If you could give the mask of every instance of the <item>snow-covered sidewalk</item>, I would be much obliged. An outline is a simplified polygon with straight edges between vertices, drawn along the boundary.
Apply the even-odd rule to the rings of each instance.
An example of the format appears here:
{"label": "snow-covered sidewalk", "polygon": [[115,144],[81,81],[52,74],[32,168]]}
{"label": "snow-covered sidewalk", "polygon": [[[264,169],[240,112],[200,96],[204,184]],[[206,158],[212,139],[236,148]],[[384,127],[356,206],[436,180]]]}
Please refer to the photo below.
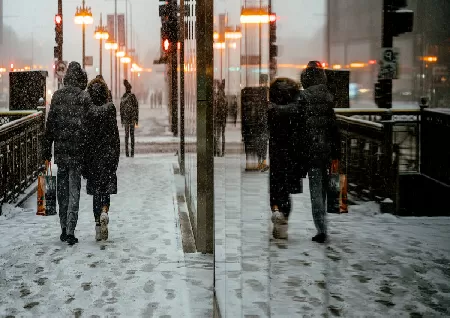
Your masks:
{"label": "snow-covered sidewalk", "polygon": [[243,158],[229,156],[225,158],[216,158],[215,176],[216,202],[215,224],[216,228],[216,294],[223,317],[320,317],[326,316],[357,317],[450,317],[450,218],[441,217],[431,218],[399,218],[389,214],[379,214],[376,203],[365,202],[351,207],[348,214],[329,215],[330,242],[324,246],[310,241],[315,232],[311,211],[308,180],[304,179],[304,194],[293,195],[293,209],[289,223],[289,240],[285,243],[271,239],[271,227],[268,188],[268,173],[243,172]]}
{"label": "snow-covered sidewalk", "polygon": [[193,254],[185,256],[182,251],[177,211],[174,180],[172,168],[175,157],[154,155],[149,157],[121,158],[118,174],[119,194],[112,196],[110,215],[110,239],[106,242],[95,242],[92,208],[92,197],[87,195],[83,184],[78,225],[75,233],[81,242],[71,247],[59,240],[60,229],[58,216],[36,217],[36,197],[32,196],[23,208],[5,213],[9,217],[0,217],[0,316],[37,317],[212,317],[212,256]]}

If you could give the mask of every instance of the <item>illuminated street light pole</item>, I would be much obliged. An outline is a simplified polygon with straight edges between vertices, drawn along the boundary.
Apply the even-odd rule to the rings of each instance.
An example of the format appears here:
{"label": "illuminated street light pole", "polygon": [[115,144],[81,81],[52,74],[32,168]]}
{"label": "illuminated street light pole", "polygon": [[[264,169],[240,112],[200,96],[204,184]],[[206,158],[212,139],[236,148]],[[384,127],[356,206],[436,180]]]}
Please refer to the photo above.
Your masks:
{"label": "illuminated street light pole", "polygon": [[[118,59],[125,57],[125,52],[122,51],[118,51],[116,54],[116,66],[118,63]],[[115,69],[117,70],[118,68],[118,73],[116,73],[116,86],[119,80],[120,82],[120,64],[119,67]],[[119,99],[120,97],[120,85],[118,85],[118,89],[117,91]]]}
{"label": "illuminated street light pole", "polygon": [[82,64],[83,70],[85,67],[85,35],[86,25],[93,24],[93,19],[91,9],[90,7],[85,7],[85,0],[83,0],[82,3],[82,7],[77,7],[75,17],[75,23],[77,24],[81,24],[82,26]]}
{"label": "illuminated street light pole", "polygon": [[112,41],[110,41],[105,43],[105,48],[110,51],[110,86],[112,91],[114,85],[113,78],[113,52],[115,57],[115,53],[118,48],[118,44]]}
{"label": "illuminated street light pole", "polygon": [[96,28],[95,33],[95,38],[99,40],[100,40],[100,49],[99,68],[99,74],[102,75],[102,50],[103,40],[108,40],[109,38],[109,34],[106,29],[106,27],[102,25],[102,15],[100,15],[100,25]]}

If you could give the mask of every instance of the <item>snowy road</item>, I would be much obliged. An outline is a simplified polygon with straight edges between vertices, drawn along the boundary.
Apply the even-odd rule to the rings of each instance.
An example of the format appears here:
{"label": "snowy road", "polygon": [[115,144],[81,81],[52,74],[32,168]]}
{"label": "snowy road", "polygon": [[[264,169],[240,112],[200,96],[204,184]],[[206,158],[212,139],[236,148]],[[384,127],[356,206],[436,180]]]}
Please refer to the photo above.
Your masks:
{"label": "snowy road", "polygon": [[119,194],[112,196],[110,215],[110,240],[106,242],[95,242],[92,210],[92,196],[86,196],[83,182],[79,221],[76,232],[80,242],[72,247],[59,241],[60,230],[58,216],[36,217],[35,195],[28,201],[25,210],[0,219],[0,316],[37,317],[210,317],[212,308],[212,257],[193,254],[185,257],[182,251],[177,221],[174,182],[172,171],[173,156],[154,156],[146,158],[121,158],[118,175],[119,181]]}

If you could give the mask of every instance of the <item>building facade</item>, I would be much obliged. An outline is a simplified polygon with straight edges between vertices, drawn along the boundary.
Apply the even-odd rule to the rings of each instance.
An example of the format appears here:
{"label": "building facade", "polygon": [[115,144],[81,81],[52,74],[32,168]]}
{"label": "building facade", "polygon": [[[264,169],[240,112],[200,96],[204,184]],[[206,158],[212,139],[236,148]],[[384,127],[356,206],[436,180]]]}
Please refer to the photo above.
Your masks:
{"label": "building facade", "polygon": [[[448,77],[449,73],[450,41],[449,37],[450,31],[450,2],[446,0],[409,0],[407,9],[415,12],[413,32],[404,34],[394,38],[394,47],[399,49],[400,77],[393,82],[393,98],[413,101],[417,101],[421,96],[428,96],[431,100],[431,106],[450,107],[448,94],[449,86]],[[351,81],[366,89],[373,89],[373,83],[377,80],[378,68],[376,61],[380,60],[381,52],[383,1],[337,0],[328,0],[329,20],[329,36],[330,64],[349,65],[353,63],[362,67],[352,68]]]}

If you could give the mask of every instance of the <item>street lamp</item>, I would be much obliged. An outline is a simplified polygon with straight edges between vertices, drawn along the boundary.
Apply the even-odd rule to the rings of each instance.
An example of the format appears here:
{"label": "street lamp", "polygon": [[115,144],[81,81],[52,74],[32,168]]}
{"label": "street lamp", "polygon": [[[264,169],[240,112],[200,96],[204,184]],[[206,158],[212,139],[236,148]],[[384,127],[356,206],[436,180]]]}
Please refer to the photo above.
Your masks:
{"label": "street lamp", "polygon": [[113,51],[115,52],[118,48],[118,44],[112,41],[107,41],[105,44],[105,49],[110,51],[110,86],[112,90],[113,88],[113,62],[112,64],[113,58]]}
{"label": "street lamp", "polygon": [[82,0],[82,5],[81,7],[77,7],[75,17],[75,24],[81,24],[82,26],[82,62],[83,70],[85,67],[85,31],[86,25],[93,24],[93,18],[92,14],[91,9],[90,7],[85,7],[85,0]]}
{"label": "street lamp", "polygon": [[100,40],[100,49],[99,70],[99,74],[102,75],[102,48],[103,40],[108,40],[109,38],[109,34],[105,26],[102,25],[102,15],[100,15],[100,24],[95,30],[95,38],[99,40]]}
{"label": "street lamp", "polygon": [[[119,58],[119,62],[121,58],[125,57],[125,55],[126,55],[124,51],[119,51],[117,52],[116,53],[116,64],[117,62],[117,58]],[[120,69],[120,65],[119,64],[118,71],[118,80],[120,84],[120,73],[121,73]],[[118,94],[120,97],[121,90],[121,86],[119,83],[118,88]]]}

